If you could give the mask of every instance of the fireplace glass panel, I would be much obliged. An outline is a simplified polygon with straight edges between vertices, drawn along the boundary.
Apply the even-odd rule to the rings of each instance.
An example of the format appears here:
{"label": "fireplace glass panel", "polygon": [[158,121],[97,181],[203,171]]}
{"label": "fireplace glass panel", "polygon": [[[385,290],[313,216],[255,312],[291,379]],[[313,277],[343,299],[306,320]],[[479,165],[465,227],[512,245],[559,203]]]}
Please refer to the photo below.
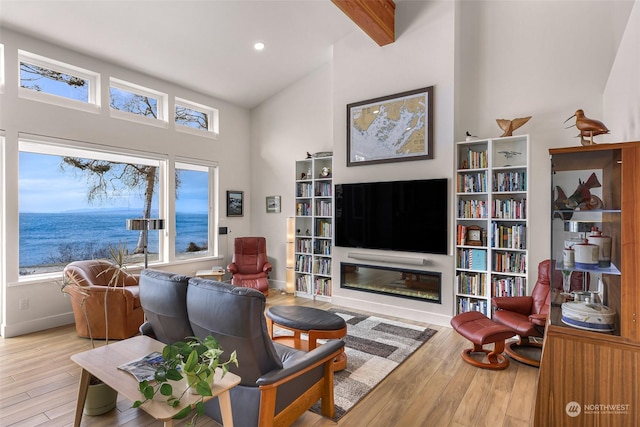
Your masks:
{"label": "fireplace glass panel", "polygon": [[441,304],[441,273],[388,267],[366,265],[347,263],[341,263],[341,288],[414,299]]}

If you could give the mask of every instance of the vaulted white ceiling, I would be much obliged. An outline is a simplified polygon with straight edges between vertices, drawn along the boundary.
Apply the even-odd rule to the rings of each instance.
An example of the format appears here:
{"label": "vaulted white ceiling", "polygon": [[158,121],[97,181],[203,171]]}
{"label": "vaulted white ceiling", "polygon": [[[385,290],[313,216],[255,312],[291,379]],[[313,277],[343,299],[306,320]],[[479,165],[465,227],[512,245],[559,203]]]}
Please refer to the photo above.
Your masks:
{"label": "vaulted white ceiling", "polygon": [[[143,73],[148,74],[250,109],[330,60],[332,44],[352,31],[361,31],[344,13],[328,0],[179,0],[167,1],[131,0],[0,0],[0,25]],[[253,43],[263,41],[267,47],[261,52],[254,51]]]}

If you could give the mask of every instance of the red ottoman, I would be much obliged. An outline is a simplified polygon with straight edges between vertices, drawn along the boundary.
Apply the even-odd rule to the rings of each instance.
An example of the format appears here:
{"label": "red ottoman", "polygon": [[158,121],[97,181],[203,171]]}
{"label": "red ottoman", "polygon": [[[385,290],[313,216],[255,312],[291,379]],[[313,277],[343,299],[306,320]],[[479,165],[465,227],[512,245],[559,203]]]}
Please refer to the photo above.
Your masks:
{"label": "red ottoman", "polygon": [[[507,327],[494,322],[483,314],[476,311],[470,311],[458,315],[452,318],[451,323],[452,327],[461,335],[470,340],[474,345],[472,349],[463,350],[461,357],[468,363],[479,368],[499,370],[504,369],[509,366],[509,360],[502,355],[505,347],[505,340],[516,335],[515,331]],[[471,357],[470,353],[479,353],[481,352],[487,354],[487,362],[481,362]],[[495,343],[493,350],[484,349],[483,344]]]}

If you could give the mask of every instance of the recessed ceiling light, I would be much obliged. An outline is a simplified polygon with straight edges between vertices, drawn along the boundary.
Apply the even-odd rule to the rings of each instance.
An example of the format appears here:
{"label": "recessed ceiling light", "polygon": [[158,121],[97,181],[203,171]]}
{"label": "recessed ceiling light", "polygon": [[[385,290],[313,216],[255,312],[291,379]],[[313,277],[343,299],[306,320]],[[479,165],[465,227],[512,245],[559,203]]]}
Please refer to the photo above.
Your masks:
{"label": "recessed ceiling light", "polygon": [[256,42],[254,45],[254,49],[258,51],[260,51],[264,49],[265,48],[265,44],[262,42]]}

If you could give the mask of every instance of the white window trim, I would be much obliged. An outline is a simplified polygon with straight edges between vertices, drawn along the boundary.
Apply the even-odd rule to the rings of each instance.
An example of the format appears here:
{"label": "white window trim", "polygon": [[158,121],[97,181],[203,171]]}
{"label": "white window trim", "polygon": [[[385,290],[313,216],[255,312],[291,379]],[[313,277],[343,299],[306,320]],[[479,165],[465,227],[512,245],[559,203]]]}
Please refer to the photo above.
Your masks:
{"label": "white window trim", "polygon": [[[219,135],[219,113],[218,109],[177,97],[175,97],[174,116],[174,122],[176,131],[214,139],[217,139]],[[209,119],[208,123],[210,128],[207,130],[194,128],[175,122],[175,109],[180,106],[202,112],[208,115]]]}
{"label": "white window trim", "polygon": [[[98,73],[22,50],[18,50],[18,81],[19,97],[27,99],[78,110],[94,113],[99,113],[101,105],[100,98],[100,74]],[[31,90],[20,86],[20,63],[23,62],[29,63],[41,67],[82,78],[88,81],[88,102],[68,98],[53,94]]]}
{"label": "white window trim", "polygon": [[116,78],[110,77],[110,88],[113,87],[117,89],[143,96],[149,97],[157,100],[157,118],[152,118],[133,113],[110,108],[109,109],[111,117],[154,126],[168,128],[167,111],[168,113],[168,95],[164,93]]}
{"label": "white window trim", "polygon": [[121,148],[107,147],[96,144],[70,140],[63,140],[55,138],[38,135],[33,135],[25,133],[19,133],[18,138],[18,142],[19,152],[23,151],[40,154],[45,154],[59,156],[65,156],[87,158],[87,153],[92,153],[90,157],[99,160],[126,163],[136,163],[153,166],[160,166],[161,163],[166,160],[166,157],[158,154]]}

